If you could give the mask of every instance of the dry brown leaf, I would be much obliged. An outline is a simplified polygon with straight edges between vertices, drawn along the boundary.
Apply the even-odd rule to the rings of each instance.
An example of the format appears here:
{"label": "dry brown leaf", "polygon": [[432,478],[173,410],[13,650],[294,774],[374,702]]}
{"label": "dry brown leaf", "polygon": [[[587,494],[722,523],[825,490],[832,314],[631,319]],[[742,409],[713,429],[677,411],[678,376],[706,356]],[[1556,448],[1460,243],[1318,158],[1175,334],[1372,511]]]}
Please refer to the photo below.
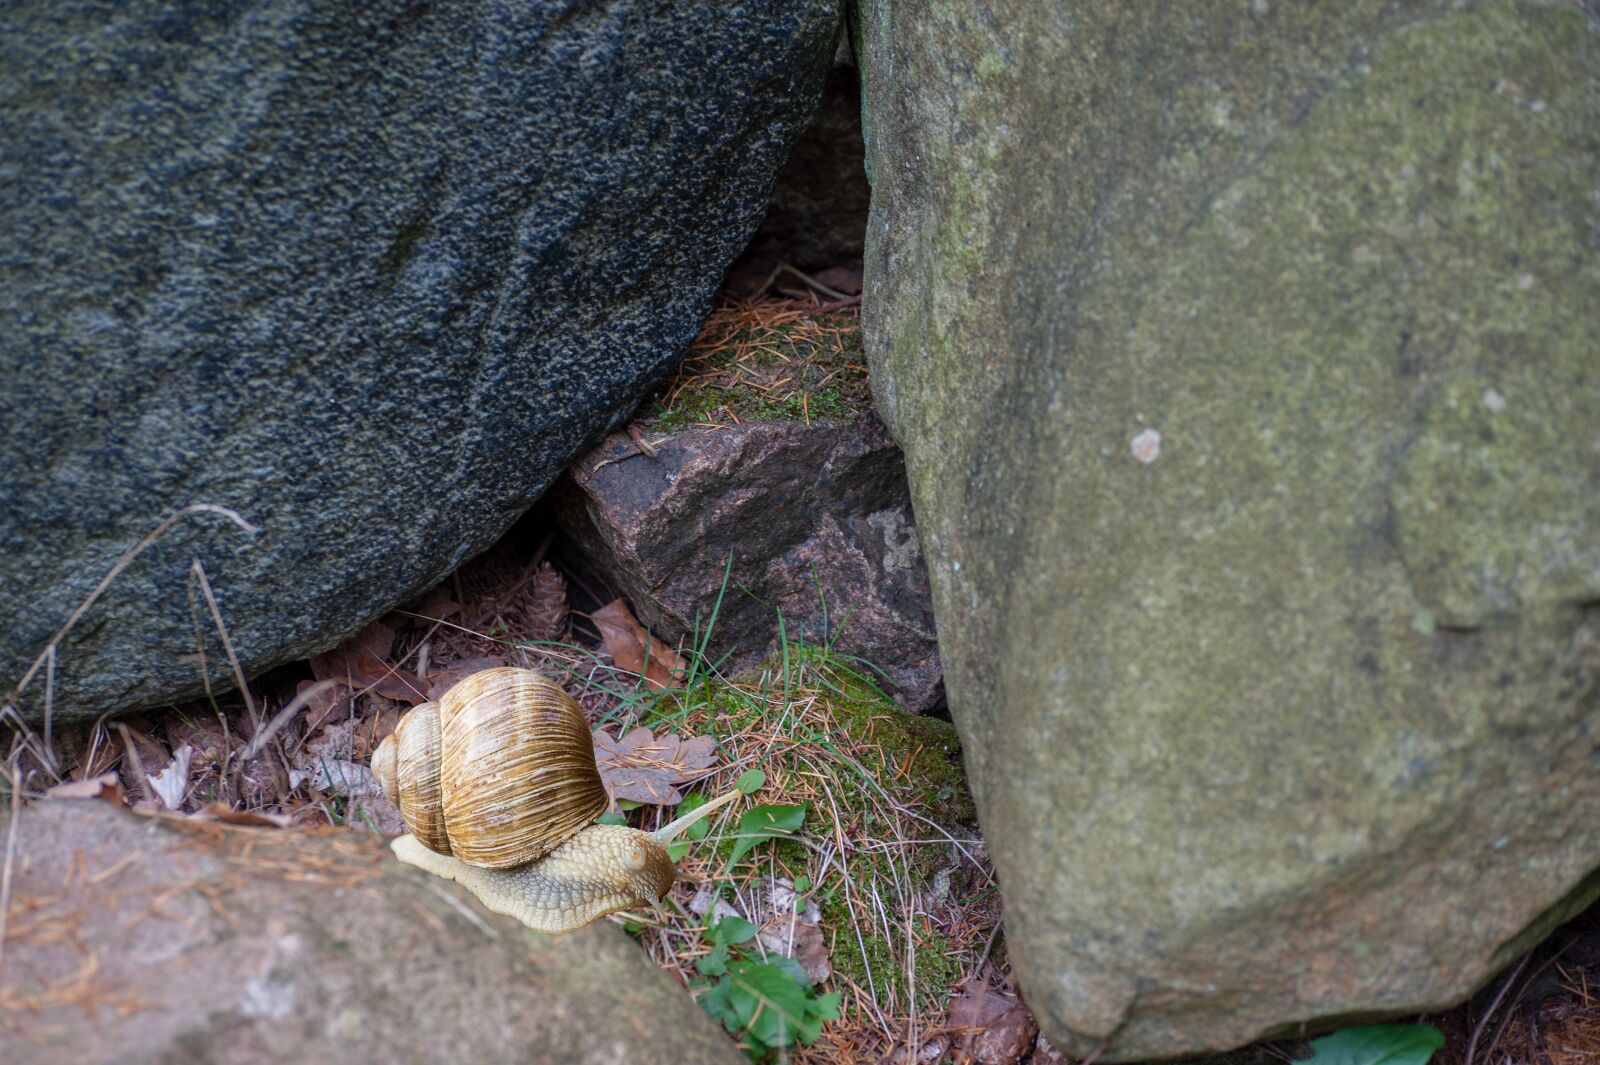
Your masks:
{"label": "dry brown leaf", "polygon": [[106,772],[95,777],[56,785],[46,790],[43,796],[48,799],[101,799],[120,806],[124,804],[125,796],[117,774],[113,772]]}
{"label": "dry brown leaf", "polygon": [[196,715],[186,718],[170,720],[166,723],[167,739],[177,747],[188,746],[195,748],[195,756],[201,764],[220,762],[228,746],[221,723],[214,717]]}
{"label": "dry brown leaf", "polygon": [[945,1025],[959,1031],[957,1041],[957,1060],[989,1065],[1014,1065],[1032,1048],[1039,1029],[1031,1013],[1015,994],[1009,983],[993,987],[982,975],[960,982],[952,992]]}
{"label": "dry brown leaf", "polygon": [[644,676],[647,684],[658,689],[677,686],[688,665],[676,652],[651,636],[637,620],[622,599],[618,598],[595,611],[590,617],[600,632],[608,652],[619,669]]}
{"label": "dry brown leaf", "polygon": [[148,734],[155,728],[147,718],[139,717],[112,722],[116,737],[121,741],[118,745],[126,752],[129,742],[146,772],[167,765],[171,756],[167,748]]}
{"label": "dry brown leaf", "polygon": [[322,759],[351,760],[356,746],[355,741],[358,723],[353,718],[328,724],[314,735],[309,736],[302,745],[302,765]]}
{"label": "dry brown leaf", "polygon": [[[325,725],[341,721],[349,717],[354,709],[354,698],[351,689],[341,685],[319,689],[310,695],[303,712],[306,723],[304,731],[308,734]],[[322,679],[311,681],[301,681],[296,688],[296,695],[304,693],[310,688],[322,683]],[[325,678],[340,680],[344,678]]]}
{"label": "dry brown leaf", "polygon": [[339,647],[310,659],[309,663],[316,681],[337,680],[358,691],[373,691],[388,698],[415,704],[426,701],[425,686],[414,674],[387,661],[395,636],[393,630],[380,622],[374,622]]}
{"label": "dry brown leaf", "polygon": [[507,662],[502,658],[490,656],[461,659],[451,663],[445,668],[430,673],[426,687],[429,701],[436,700],[455,683],[467,676],[487,669],[505,666]]}
{"label": "dry brown leaf", "polygon": [[444,587],[435,588],[416,608],[413,612],[429,620],[443,620],[459,614],[463,609],[462,604],[456,602]]}
{"label": "dry brown leaf", "polygon": [[802,966],[815,984],[830,979],[831,969],[828,950],[820,927],[802,920],[795,914],[777,917],[765,923],[758,932],[760,943],[768,951],[790,957]]}
{"label": "dry brown leaf", "polygon": [[683,801],[683,794],[673,785],[703,777],[711,766],[714,752],[714,742],[708,735],[684,740],[672,733],[656,738],[647,727],[638,727],[619,739],[602,730],[594,734],[596,758],[602,779],[613,801],[628,800],[658,805],[672,805]]}

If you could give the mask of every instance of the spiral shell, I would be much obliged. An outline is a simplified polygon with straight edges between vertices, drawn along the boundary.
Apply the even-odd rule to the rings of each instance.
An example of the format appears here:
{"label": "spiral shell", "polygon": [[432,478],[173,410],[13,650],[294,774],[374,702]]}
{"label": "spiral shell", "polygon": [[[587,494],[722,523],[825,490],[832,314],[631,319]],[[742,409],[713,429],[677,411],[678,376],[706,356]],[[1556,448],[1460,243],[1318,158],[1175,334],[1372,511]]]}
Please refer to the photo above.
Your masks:
{"label": "spiral shell", "polygon": [[482,671],[458,681],[435,703],[424,703],[410,710],[374,754],[373,771],[419,842],[429,849],[481,868],[504,869],[539,859],[572,838],[607,807],[607,796],[596,765],[590,729],[578,705],[557,684],[530,670],[505,667]]}

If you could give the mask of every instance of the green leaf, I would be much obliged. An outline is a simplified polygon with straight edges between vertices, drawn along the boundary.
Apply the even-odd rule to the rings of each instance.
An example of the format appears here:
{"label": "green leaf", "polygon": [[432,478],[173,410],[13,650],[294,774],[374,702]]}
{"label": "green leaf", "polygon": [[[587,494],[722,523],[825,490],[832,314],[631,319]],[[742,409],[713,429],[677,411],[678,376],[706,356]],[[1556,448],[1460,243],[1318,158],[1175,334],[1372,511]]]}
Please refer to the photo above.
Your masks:
{"label": "green leaf", "polygon": [[621,799],[617,801],[620,810],[625,812],[638,809],[645,804],[635,800]]}
{"label": "green leaf", "polygon": [[623,825],[627,823],[624,814],[608,811],[601,814],[596,820],[597,824],[610,825]]}
{"label": "green leaf", "polygon": [[767,956],[766,963],[771,965],[785,972],[803,988],[809,990],[812,983],[811,978],[802,965],[792,958],[776,953]]}
{"label": "green leaf", "polygon": [[795,878],[793,882],[793,889],[796,894],[802,894],[810,890],[812,883],[809,876],[803,875]]}
{"label": "green leaf", "polygon": [[751,961],[738,961],[730,966],[729,1001],[748,1034],[769,1046],[777,1047],[791,1045],[807,1024],[808,1006],[806,991],[786,972],[771,964]]}
{"label": "green leaf", "polygon": [[737,916],[728,916],[717,922],[709,931],[709,936],[714,943],[723,944],[734,944],[746,942],[756,934],[757,928],[752,922]]}
{"label": "green leaf", "polygon": [[725,977],[722,981],[710,986],[695,999],[704,1012],[722,1023],[730,1033],[737,1034],[742,1025],[737,1013],[733,1009],[729,1000],[729,982]]}
{"label": "green leaf", "polygon": [[746,795],[751,795],[765,785],[767,778],[766,774],[761,769],[751,769],[742,774],[735,780],[734,788]]}
{"label": "green leaf", "polygon": [[[697,793],[692,793],[683,800],[676,808],[674,817],[681,817],[704,805],[707,800],[703,794]],[[709,820],[700,820],[689,826],[684,832],[685,838],[689,840],[703,840],[709,832],[710,824]],[[681,854],[673,858],[675,863],[681,856]]]}
{"label": "green leaf", "polygon": [[692,846],[692,842],[687,842],[668,843],[667,850],[669,859],[675,864],[681,861]]}
{"label": "green leaf", "polygon": [[696,964],[697,969],[702,975],[711,976],[720,976],[727,972],[729,953],[729,946],[725,943],[716,943],[708,953],[700,958]]}
{"label": "green leaf", "polygon": [[804,821],[805,805],[759,805],[753,807],[741,816],[736,840],[727,865],[729,870],[754,847],[765,840],[792,833],[800,828]]}
{"label": "green leaf", "polygon": [[840,1015],[839,1008],[843,992],[835,991],[814,997],[811,1004],[814,1015],[823,1020],[837,1020]]}
{"label": "green leaf", "polygon": [[1378,1025],[1344,1030],[1312,1042],[1313,1055],[1305,1065],[1425,1065],[1444,1042],[1444,1037],[1438,1029],[1428,1025]]}

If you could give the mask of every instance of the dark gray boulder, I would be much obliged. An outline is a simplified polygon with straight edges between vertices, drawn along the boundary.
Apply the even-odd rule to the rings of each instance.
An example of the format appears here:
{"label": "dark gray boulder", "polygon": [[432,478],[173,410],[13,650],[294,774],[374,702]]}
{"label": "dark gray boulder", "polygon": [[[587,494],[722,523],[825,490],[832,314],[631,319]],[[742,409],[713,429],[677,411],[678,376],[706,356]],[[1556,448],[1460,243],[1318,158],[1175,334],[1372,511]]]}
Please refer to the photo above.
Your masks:
{"label": "dark gray boulder", "polygon": [[984,6],[931,1],[861,6],[869,162],[874,178],[863,323],[880,410],[904,448],[938,619],[950,704],[1004,897],[1008,946],[1028,1004],[1057,1049],[1107,1062],[1192,1054],[1357,1018],[1433,1011],[1459,1001],[1600,891],[1600,198],[1600,86],[1595,5],[1532,2],[1002,1]]}
{"label": "dark gray boulder", "polygon": [[[10,412],[0,427],[0,691],[10,687],[115,562],[164,518],[192,502],[231,507],[261,531],[248,537],[214,514],[185,517],[123,573],[58,651],[54,684],[57,719],[155,703],[199,689],[190,564],[201,563],[247,672],[324,649],[494,540],[585,444],[621,420],[694,336],[719,278],[759,221],[788,148],[814,109],[836,43],[839,9],[829,0],[754,6],[536,3],[94,3],[53,0],[7,6],[0,22],[0,373]],[[200,597],[198,613],[215,675],[221,650]],[[38,719],[44,678],[36,677],[20,706]]]}

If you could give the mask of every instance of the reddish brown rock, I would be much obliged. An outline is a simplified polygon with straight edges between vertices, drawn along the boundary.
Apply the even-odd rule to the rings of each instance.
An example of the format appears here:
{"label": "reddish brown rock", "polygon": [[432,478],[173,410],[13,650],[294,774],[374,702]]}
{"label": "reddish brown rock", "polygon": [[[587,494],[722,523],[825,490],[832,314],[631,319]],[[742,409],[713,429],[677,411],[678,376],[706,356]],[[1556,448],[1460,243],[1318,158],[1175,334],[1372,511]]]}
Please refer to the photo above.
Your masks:
{"label": "reddish brown rock", "polygon": [[576,1063],[742,1062],[743,1058],[683,990],[615,927],[598,923],[567,936],[547,937],[486,911],[458,887],[394,862],[378,836],[344,831],[242,829],[172,817],[140,817],[94,800],[49,800],[24,808],[17,823],[0,990],[0,1060],[10,1064],[66,1062],[313,1062],[558,1061]]}
{"label": "reddish brown rock", "polygon": [[[643,622],[670,641],[689,635],[716,615],[709,652],[714,661],[727,654],[724,672],[756,665],[776,647],[775,611],[781,611],[786,635],[858,657],[880,670],[879,681],[908,708],[921,712],[943,706],[943,690],[927,578],[912,518],[901,453],[875,414],[838,422],[766,421],[713,430],[689,430],[653,440],[656,456],[640,454],[629,436],[618,434],[579,460],[555,494],[559,521],[578,545],[617,580]],[[716,604],[731,553],[732,565],[719,611]]]}

